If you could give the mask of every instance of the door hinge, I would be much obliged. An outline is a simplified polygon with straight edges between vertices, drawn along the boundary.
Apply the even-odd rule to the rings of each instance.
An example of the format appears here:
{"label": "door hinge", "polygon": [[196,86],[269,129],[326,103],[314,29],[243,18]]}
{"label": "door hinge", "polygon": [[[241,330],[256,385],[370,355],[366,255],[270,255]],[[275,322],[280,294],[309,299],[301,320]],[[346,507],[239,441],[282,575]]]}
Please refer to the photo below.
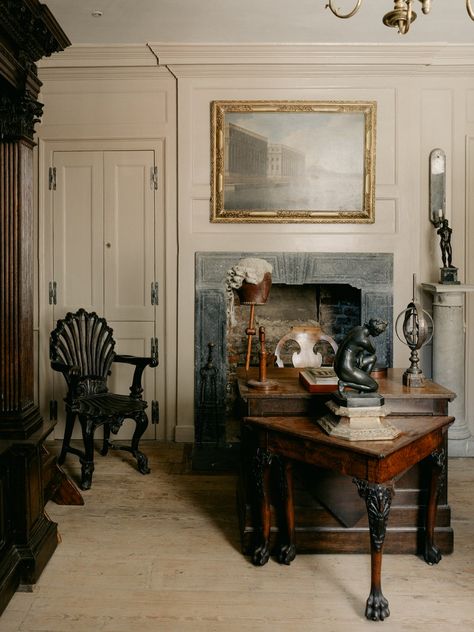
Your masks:
{"label": "door hinge", "polygon": [[152,168],[151,166],[151,188],[155,190],[158,190],[158,168],[157,166],[153,166]]}
{"label": "door hinge", "polygon": [[57,400],[50,400],[49,405],[49,410],[50,420],[55,421],[57,421],[58,417],[58,404]]}
{"label": "door hinge", "polygon": [[156,338],[151,338],[151,356],[156,362],[158,365],[159,359],[159,349],[158,338],[154,337]]}
{"label": "door hinge", "polygon": [[155,281],[151,283],[151,304],[154,305],[158,305],[159,303],[159,282]]}
{"label": "door hinge", "polygon": [[56,190],[56,167],[49,167],[48,181],[49,185],[49,190]]}
{"label": "door hinge", "polygon": [[159,406],[159,402],[156,400],[152,400],[151,407],[151,418],[152,424],[158,424],[159,422],[160,413]]}
{"label": "door hinge", "polygon": [[52,305],[56,305],[57,303],[57,285],[55,281],[50,281],[49,284],[49,304]]}

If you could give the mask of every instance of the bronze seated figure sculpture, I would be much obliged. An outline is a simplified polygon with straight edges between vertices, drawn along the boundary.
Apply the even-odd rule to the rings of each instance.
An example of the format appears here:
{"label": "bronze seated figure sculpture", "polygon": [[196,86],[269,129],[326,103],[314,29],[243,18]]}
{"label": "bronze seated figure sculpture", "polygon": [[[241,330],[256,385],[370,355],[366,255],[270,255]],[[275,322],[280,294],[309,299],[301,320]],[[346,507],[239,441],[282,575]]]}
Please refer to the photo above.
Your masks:
{"label": "bronze seated figure sculpture", "polygon": [[[63,320],[59,320],[55,329],[50,335],[50,356],[52,368],[64,375],[68,388],[65,400],[66,414],[66,424],[62,448],[58,461],[61,466],[68,452],[79,456],[81,464],[81,489],[86,490],[91,487],[94,464],[94,433],[97,427],[103,426],[104,432],[101,454],[106,455],[110,447],[130,451],[136,459],[139,472],[146,474],[150,472],[146,455],[139,450],[139,441],[148,426],[148,418],[146,412],[147,402],[142,399],[143,388],[141,382],[143,371],[148,366],[155,367],[158,363],[158,357],[139,357],[115,354],[114,347],[113,330],[109,327],[105,319],[93,312],[89,313],[82,308],[75,313],[68,313]],[[135,367],[129,395],[114,394],[108,391],[107,380],[114,362],[130,364]],[[117,446],[110,441],[110,432],[117,433],[126,418],[134,420],[136,425],[130,446],[123,445]],[[83,451],[71,446],[70,441],[77,416],[81,426],[84,447]]]}
{"label": "bronze seated figure sculpture", "polygon": [[338,394],[341,399],[346,399],[345,391],[346,387],[352,388],[359,393],[372,393],[378,391],[378,383],[369,375],[376,363],[376,349],[369,336],[377,336],[384,332],[387,326],[387,322],[379,319],[370,319],[367,323],[353,328],[339,345],[335,358],[334,369],[339,380],[338,385]]}

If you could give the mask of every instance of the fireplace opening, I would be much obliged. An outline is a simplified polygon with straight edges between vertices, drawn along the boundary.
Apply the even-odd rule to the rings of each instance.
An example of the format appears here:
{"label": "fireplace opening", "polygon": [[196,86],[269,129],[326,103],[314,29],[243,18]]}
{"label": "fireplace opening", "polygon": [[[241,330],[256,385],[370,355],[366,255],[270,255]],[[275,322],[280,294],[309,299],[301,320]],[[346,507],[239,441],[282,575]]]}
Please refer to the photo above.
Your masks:
{"label": "fireplace opening", "polygon": [[[273,284],[267,302],[263,305],[257,305],[255,309],[255,322],[257,331],[261,325],[265,328],[266,349],[270,365],[274,364],[274,351],[278,343],[293,327],[306,326],[320,326],[323,333],[333,338],[338,345],[351,328],[361,323],[361,291],[347,284],[309,284],[299,285]],[[238,303],[238,298],[234,309],[234,324],[227,323],[227,354],[230,373],[239,366],[244,366],[247,349],[247,339],[245,332],[249,317],[249,307]],[[333,363],[334,353],[330,343],[322,341],[315,346],[315,351],[321,353],[325,366]],[[299,350],[297,342],[288,341],[282,349],[281,358],[285,366],[291,366],[293,353]],[[250,366],[259,366],[259,346],[257,337],[253,338]]]}

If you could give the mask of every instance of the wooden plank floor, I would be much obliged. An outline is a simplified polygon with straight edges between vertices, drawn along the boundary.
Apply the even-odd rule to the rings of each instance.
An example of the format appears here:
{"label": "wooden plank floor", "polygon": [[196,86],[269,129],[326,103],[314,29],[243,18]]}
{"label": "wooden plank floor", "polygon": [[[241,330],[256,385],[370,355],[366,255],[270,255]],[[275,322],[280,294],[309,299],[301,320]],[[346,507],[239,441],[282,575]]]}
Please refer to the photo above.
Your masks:
{"label": "wooden plank floor", "polygon": [[[455,534],[455,552],[431,568],[416,556],[388,555],[384,557],[383,588],[391,607],[391,617],[382,623],[368,622],[363,615],[369,588],[369,555],[301,555],[287,568],[271,560],[263,569],[254,567],[241,555],[235,504],[235,476],[231,474],[196,474],[189,471],[180,445],[144,445],[153,472],[146,477],[137,473],[128,454],[115,452],[97,459],[92,490],[84,493],[85,507],[47,505],[47,512],[58,523],[62,541],[33,591],[16,593],[0,620],[0,632],[92,632],[269,631],[356,632],[376,629],[399,631],[471,632],[474,628],[474,459],[450,459],[449,493]],[[78,474],[77,459],[69,455],[64,468],[75,478]]]}

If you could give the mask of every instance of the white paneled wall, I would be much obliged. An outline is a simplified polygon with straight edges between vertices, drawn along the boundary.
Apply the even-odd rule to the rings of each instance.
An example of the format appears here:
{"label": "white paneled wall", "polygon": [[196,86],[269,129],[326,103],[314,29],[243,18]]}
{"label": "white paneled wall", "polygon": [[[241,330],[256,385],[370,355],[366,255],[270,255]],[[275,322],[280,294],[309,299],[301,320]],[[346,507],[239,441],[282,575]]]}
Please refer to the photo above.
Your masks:
{"label": "white paneled wall", "polygon": [[[394,254],[394,311],[396,316],[412,298],[412,274],[416,273],[418,282],[437,279],[440,264],[439,239],[428,217],[428,159],[431,149],[442,146],[448,158],[447,213],[454,230],[454,263],[460,268],[460,279],[465,280],[465,154],[466,116],[474,82],[470,68],[420,67],[415,55],[402,66],[395,53],[389,66],[383,50],[379,56],[373,50],[372,63],[365,59],[363,65],[333,63],[326,57],[324,66],[300,59],[291,65],[283,63],[284,54],[275,46],[275,64],[268,63],[272,52],[265,49],[265,63],[239,64],[239,53],[223,47],[220,57],[229,63],[219,65],[219,48],[203,50],[201,64],[199,46],[185,59],[163,45],[155,45],[160,60],[169,64],[178,81],[178,204],[180,253],[178,269],[180,317],[178,321],[178,383],[184,385],[178,404],[177,437],[191,438],[193,399],[193,312],[194,256],[197,251],[311,251],[390,252]],[[377,100],[376,204],[374,225],[320,224],[213,224],[209,223],[210,171],[210,103],[214,100]],[[396,340],[393,360],[396,366],[408,366],[408,349]],[[422,365],[429,375],[431,369],[430,352],[427,348]],[[429,306],[429,297],[420,297]],[[214,52],[216,63],[211,63]]]}
{"label": "white paneled wall", "polygon": [[[412,298],[412,274],[416,273],[418,282],[437,280],[440,263],[438,236],[428,219],[428,156],[433,147],[441,147],[447,154],[447,215],[454,230],[453,261],[463,282],[474,282],[474,253],[468,249],[474,238],[474,222],[467,223],[467,208],[473,213],[474,179],[474,47],[353,46],[204,45],[150,44],[161,66],[138,67],[116,68],[101,67],[101,50],[90,52],[83,63],[77,50],[48,61],[42,74],[46,117],[40,131],[40,137],[109,138],[166,137],[167,195],[171,203],[166,206],[167,238],[166,302],[169,325],[167,340],[167,371],[176,373],[168,378],[168,389],[176,379],[176,440],[193,440],[194,362],[194,256],[197,251],[228,251],[389,252],[394,254],[394,311],[396,316]],[[209,220],[210,178],[210,102],[222,100],[377,100],[376,207],[374,224],[212,224]],[[469,305],[467,393],[474,390],[474,353],[474,309]],[[393,360],[396,366],[408,366],[408,349],[396,341]],[[424,352],[423,367],[430,373],[429,349]],[[127,56],[124,52],[116,57],[124,64]],[[474,413],[468,421],[474,433]],[[173,205],[176,193],[178,202],[175,216]],[[81,69],[81,63],[95,67]],[[427,306],[430,298],[421,297]]]}

